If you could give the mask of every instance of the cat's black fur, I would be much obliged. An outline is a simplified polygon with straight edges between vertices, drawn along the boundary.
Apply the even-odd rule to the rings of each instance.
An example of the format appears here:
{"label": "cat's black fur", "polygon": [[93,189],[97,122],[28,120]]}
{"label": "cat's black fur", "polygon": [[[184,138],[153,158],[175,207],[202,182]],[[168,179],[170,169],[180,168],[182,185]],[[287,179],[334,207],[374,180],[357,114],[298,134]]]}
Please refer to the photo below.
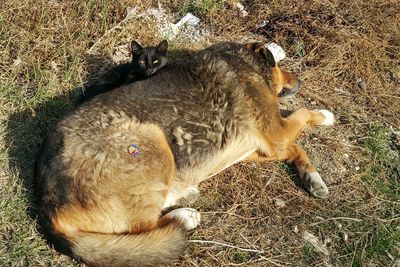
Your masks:
{"label": "cat's black fur", "polygon": [[131,41],[132,62],[118,65],[107,72],[102,79],[86,89],[83,94],[84,100],[87,100],[97,95],[111,90],[125,84],[144,79],[154,74],[161,68],[165,66],[167,62],[167,52],[168,44],[165,39],[156,46],[151,46],[143,47],[135,41]]}

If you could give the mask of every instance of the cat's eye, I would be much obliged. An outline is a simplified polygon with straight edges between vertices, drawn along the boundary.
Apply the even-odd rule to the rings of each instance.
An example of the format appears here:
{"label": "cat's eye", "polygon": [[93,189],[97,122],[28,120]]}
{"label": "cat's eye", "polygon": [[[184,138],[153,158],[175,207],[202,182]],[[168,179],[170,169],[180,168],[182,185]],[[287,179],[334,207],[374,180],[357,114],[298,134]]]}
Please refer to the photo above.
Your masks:
{"label": "cat's eye", "polygon": [[140,60],[139,62],[140,64],[144,64],[145,63],[144,60]]}
{"label": "cat's eye", "polygon": [[159,60],[155,60],[154,59],[153,64],[155,64],[159,62]]}

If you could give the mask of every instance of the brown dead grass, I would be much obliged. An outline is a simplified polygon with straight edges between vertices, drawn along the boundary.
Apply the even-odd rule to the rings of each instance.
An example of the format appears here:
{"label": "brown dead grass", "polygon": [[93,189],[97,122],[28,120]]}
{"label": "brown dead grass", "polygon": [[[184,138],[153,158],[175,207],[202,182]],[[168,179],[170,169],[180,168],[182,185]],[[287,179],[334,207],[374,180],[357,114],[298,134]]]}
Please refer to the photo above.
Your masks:
{"label": "brown dead grass", "polygon": [[[200,15],[211,36],[202,43],[178,44],[185,47],[196,47],[219,41],[254,39],[277,42],[288,52],[288,58],[282,62],[283,66],[298,73],[303,82],[303,88],[296,98],[283,101],[282,106],[292,109],[300,107],[330,109],[338,116],[335,127],[308,129],[298,141],[304,146],[331,190],[331,197],[325,201],[312,198],[299,187],[295,172],[283,164],[239,164],[203,184],[201,188],[202,196],[194,206],[201,211],[203,221],[190,239],[218,241],[242,248],[259,250],[260,254],[211,244],[193,243],[175,266],[388,266],[395,261],[379,249],[371,250],[375,244],[371,236],[380,229],[393,229],[393,223],[398,221],[399,204],[374,190],[362,179],[368,166],[376,166],[377,159],[361,144],[370,134],[370,126],[376,122],[386,129],[400,127],[400,5],[398,1],[323,1],[257,1],[243,1],[250,16],[241,19],[229,0],[216,9],[196,8],[190,11]],[[155,43],[159,41],[154,20],[134,19],[122,24],[118,30],[110,30],[124,20],[128,6],[144,10],[153,4],[140,1],[97,2],[67,1],[13,1],[0,2],[0,109],[1,135],[0,172],[1,203],[4,203],[0,229],[0,256],[1,266],[54,266],[77,265],[66,257],[62,257],[45,245],[35,226],[35,220],[26,215],[26,210],[32,210],[31,170],[33,156],[42,136],[65,111],[72,108],[69,92],[97,75],[98,70],[109,66],[117,49],[133,38],[145,43]],[[323,240],[332,239],[328,246],[329,256],[318,253],[300,237],[305,229]],[[181,1],[161,1],[173,13],[184,12]],[[96,43],[96,52],[89,55],[87,51]],[[277,199],[284,201],[285,207],[276,206]],[[257,30],[257,25],[266,20],[266,26]],[[366,82],[362,89],[357,82],[359,78]],[[343,241],[343,231],[349,235],[348,241]],[[17,148],[28,146],[22,154]],[[63,111],[54,115],[57,106]]]}

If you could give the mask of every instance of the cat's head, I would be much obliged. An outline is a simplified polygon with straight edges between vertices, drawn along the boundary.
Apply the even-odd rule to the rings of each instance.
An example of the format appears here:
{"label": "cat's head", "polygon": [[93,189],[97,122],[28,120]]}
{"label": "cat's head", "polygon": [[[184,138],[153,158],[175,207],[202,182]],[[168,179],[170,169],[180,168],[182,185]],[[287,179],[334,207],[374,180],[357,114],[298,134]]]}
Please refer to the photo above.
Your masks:
{"label": "cat's head", "polygon": [[167,52],[168,44],[165,39],[156,46],[151,46],[143,47],[135,41],[131,41],[132,61],[133,67],[135,72],[139,74],[144,76],[148,76],[153,75],[156,71],[164,66],[167,62]]}

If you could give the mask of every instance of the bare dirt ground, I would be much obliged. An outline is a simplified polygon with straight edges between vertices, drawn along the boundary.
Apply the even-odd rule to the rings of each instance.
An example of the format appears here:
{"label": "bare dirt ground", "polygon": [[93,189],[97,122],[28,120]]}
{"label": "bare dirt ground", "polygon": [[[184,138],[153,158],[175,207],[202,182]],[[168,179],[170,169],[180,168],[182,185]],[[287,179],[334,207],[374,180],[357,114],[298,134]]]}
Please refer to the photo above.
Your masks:
{"label": "bare dirt ground", "polygon": [[[75,89],[101,76],[103,70],[127,57],[126,46],[132,38],[144,44],[155,44],[167,35],[172,49],[203,47],[215,42],[229,40],[239,41],[256,40],[279,43],[286,51],[288,56],[280,65],[297,73],[302,81],[302,88],[296,97],[282,101],[282,107],[293,110],[300,107],[329,109],[335,114],[337,122],[333,127],[307,129],[299,139],[327,183],[331,193],[328,200],[314,199],[302,189],[292,168],[284,163],[240,163],[203,184],[200,198],[193,206],[202,213],[202,224],[192,233],[188,250],[174,266],[400,266],[400,64],[400,4],[399,0],[345,1],[316,0],[282,1],[242,1],[249,16],[241,17],[233,1],[209,0],[145,2],[137,1],[28,1],[7,0],[0,3],[0,266],[76,266],[80,264],[58,253],[45,243],[37,228],[32,187],[32,162],[41,140],[60,118],[76,105]],[[177,20],[189,11],[202,19],[199,28],[184,31],[173,37],[162,24],[169,20]],[[159,8],[148,13],[149,8]]]}

